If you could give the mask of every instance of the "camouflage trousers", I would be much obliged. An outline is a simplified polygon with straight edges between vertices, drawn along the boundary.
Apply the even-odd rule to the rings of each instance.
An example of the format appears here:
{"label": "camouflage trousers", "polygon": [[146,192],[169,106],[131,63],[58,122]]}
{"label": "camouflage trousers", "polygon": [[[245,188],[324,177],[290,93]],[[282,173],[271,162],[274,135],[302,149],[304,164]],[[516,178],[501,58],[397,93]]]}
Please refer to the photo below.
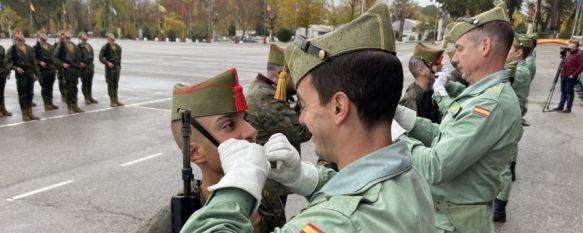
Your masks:
{"label": "camouflage trousers", "polygon": [[5,72],[4,73],[0,73],[0,104],[3,104],[4,102],[4,93],[6,82],[6,76],[10,74]]}
{"label": "camouflage trousers", "polygon": [[81,69],[80,73],[82,86],[82,92],[85,97],[89,97],[92,96],[92,84],[94,73],[94,65],[92,64],[82,69]]}
{"label": "camouflage trousers", "polygon": [[20,74],[16,73],[16,78],[17,90],[19,98],[19,103],[22,111],[32,107],[33,96],[34,92],[34,72],[30,69],[26,69],[24,73]]}
{"label": "camouflage trousers", "polygon": [[66,91],[64,85],[64,72],[62,68],[60,68],[59,70],[58,68],[57,74],[58,86],[60,94],[63,99],[66,99]]}
{"label": "camouflage trousers", "polygon": [[56,75],[55,71],[44,69],[40,69],[41,78],[40,76],[39,78],[39,82],[41,86],[41,96],[44,97],[52,99],[53,97],[53,88],[55,81],[56,77],[54,76]]}
{"label": "camouflage trousers", "polygon": [[75,104],[77,103],[77,99],[78,87],[77,87],[79,80],[78,82],[79,76],[79,69],[71,67],[68,67],[70,68],[64,70],[64,85],[67,103],[68,104]]}
{"label": "camouflage trousers", "polygon": [[110,69],[106,67],[105,70],[106,81],[108,85],[108,95],[112,98],[117,98],[118,89],[118,85],[120,76],[120,72],[121,68],[122,67],[116,66],[115,67]]}

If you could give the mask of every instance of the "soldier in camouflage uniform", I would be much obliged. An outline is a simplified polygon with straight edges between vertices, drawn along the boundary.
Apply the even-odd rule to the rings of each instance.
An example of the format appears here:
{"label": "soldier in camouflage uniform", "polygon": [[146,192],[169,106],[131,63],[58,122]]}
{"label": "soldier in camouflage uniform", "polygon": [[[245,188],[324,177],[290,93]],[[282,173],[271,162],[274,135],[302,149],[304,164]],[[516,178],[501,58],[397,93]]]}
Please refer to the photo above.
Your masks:
{"label": "soldier in camouflage uniform", "polygon": [[10,71],[6,66],[5,60],[6,56],[4,46],[3,48],[0,44],[0,117],[12,116],[12,113],[7,111],[5,107],[4,96],[5,85],[7,80],[10,76]]}
{"label": "soldier in camouflage uniform", "polygon": [[33,48],[35,52],[36,58],[38,63],[37,65],[40,72],[39,82],[41,86],[41,93],[44,103],[44,107],[46,111],[55,110],[59,107],[53,104],[53,88],[55,81],[56,67],[55,48],[47,42],[48,38],[46,32],[42,30],[37,33],[38,39],[37,43]]}
{"label": "soldier in camouflage uniform", "polygon": [[[181,108],[190,109],[192,113],[192,119],[196,121],[212,136],[208,139],[200,133],[200,129],[193,129],[191,136],[191,162],[195,164],[200,168],[202,175],[202,181],[193,181],[193,191],[201,194],[201,207],[206,202],[212,189],[224,175],[218,153],[217,148],[212,141],[220,143],[230,138],[243,139],[252,142],[256,141],[257,132],[245,119],[247,105],[238,81],[236,70],[232,68],[208,80],[195,85],[189,86],[178,84],[174,86],[171,120],[172,133],[179,148],[182,148],[181,123],[177,110]],[[279,196],[275,195],[264,189],[262,193],[262,198],[259,210],[252,215],[253,233],[270,232],[276,227],[283,225],[286,221],[283,203],[279,200]],[[138,233],[172,233],[171,207],[167,204],[152,218],[139,228]]]}
{"label": "soldier in camouflage uniform", "polygon": [[[63,78],[64,76],[64,70],[62,66],[58,66],[57,68],[57,72],[58,88],[61,95],[61,101],[65,103],[67,102],[66,97],[65,82]],[[59,41],[54,44],[55,49],[55,53],[59,53],[59,56],[61,56],[60,53],[64,53],[64,50],[60,49],[61,48],[65,48],[60,45],[64,42],[65,38],[64,31],[61,31],[58,33],[59,37]]]}
{"label": "soldier in camouflage uniform", "polygon": [[120,76],[121,64],[122,49],[115,41],[115,35],[110,31],[107,35],[108,44],[107,42],[101,49],[99,55],[99,61],[105,65],[105,71],[106,81],[108,85],[108,93],[110,97],[110,106],[113,107],[124,106],[124,104],[120,103],[118,99],[118,85]]}
{"label": "soldier in camouflage uniform", "polygon": [[77,85],[79,81],[79,77],[81,58],[81,53],[79,49],[71,40],[72,36],[71,31],[65,29],[64,36],[64,40],[55,51],[56,60],[59,66],[63,67],[63,71],[66,93],[66,97],[68,108],[68,114],[78,113],[85,112],[77,105],[77,97],[78,89]]}
{"label": "soldier in camouflage uniform", "polygon": [[14,34],[14,45],[8,49],[6,57],[6,65],[8,69],[15,70],[16,81],[20,107],[22,112],[22,117],[24,121],[39,120],[39,118],[32,113],[32,102],[34,90],[34,78],[38,71],[36,66],[37,62],[34,54],[34,50],[29,46],[25,44],[24,36],[20,30],[16,30]]}
{"label": "soldier in camouflage uniform", "polygon": [[435,73],[441,70],[441,62],[444,50],[442,49],[435,49],[427,47],[421,43],[417,43],[413,55],[409,61],[409,69],[415,79],[415,80],[407,89],[399,104],[409,108],[417,112],[417,116],[429,119],[435,123],[439,123],[441,119],[441,114],[437,104],[432,98],[433,92],[432,85],[435,80]]}
{"label": "soldier in camouflage uniform", "polygon": [[79,35],[80,42],[78,46],[81,52],[81,72],[82,92],[84,96],[86,104],[95,104],[99,102],[92,97],[92,83],[94,72],[94,62],[93,64],[94,56],[94,51],[91,45],[87,42],[89,38],[87,32],[81,32]]}
{"label": "soldier in camouflage uniform", "polygon": [[284,101],[279,101],[274,98],[279,77],[279,73],[284,69],[283,49],[273,44],[271,44],[267,66],[267,76],[259,73],[256,78],[251,84],[247,97],[249,101],[248,120],[257,130],[257,143],[262,145],[266,143],[270,136],[276,133],[283,133],[297,150],[300,151],[300,144],[309,140],[311,135],[307,128],[299,123],[299,116],[298,112],[290,107],[293,100],[292,95],[296,91],[290,81],[286,92],[290,94]]}

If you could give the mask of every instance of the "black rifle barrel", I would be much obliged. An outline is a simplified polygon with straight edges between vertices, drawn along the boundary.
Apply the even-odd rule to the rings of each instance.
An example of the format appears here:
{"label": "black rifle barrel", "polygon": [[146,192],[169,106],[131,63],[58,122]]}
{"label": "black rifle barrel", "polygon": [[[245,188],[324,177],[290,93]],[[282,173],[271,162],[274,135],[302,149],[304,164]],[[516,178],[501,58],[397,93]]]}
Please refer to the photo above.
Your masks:
{"label": "black rifle barrel", "polygon": [[190,162],[190,144],[191,126],[190,121],[191,123],[191,110],[187,109],[179,109],[180,114],[182,123],[182,129],[181,131],[183,139],[182,151],[183,155],[183,161],[182,176],[184,184],[184,196],[192,196],[191,182],[193,178],[192,170]]}

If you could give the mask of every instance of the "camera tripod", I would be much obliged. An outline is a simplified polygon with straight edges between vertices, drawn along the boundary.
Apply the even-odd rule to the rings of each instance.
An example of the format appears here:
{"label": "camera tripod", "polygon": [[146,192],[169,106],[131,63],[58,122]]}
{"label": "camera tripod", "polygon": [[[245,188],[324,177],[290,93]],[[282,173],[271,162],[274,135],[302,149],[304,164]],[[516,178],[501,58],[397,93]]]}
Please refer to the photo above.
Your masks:
{"label": "camera tripod", "polygon": [[554,91],[560,75],[560,73],[564,65],[565,61],[565,57],[561,56],[561,61],[558,68],[555,76],[548,96],[542,110],[543,112],[544,113],[549,112],[553,112],[553,111],[550,107],[551,102]]}

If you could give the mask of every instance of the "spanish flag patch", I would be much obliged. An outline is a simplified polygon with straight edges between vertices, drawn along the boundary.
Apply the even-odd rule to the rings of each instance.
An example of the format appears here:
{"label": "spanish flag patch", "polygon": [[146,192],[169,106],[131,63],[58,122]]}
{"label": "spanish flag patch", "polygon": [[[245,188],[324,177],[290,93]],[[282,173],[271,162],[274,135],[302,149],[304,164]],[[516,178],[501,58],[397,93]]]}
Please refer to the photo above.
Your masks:
{"label": "spanish flag patch", "polygon": [[324,231],[323,231],[314,225],[310,223],[309,223],[305,226],[304,226],[300,232],[301,233],[324,233]]}
{"label": "spanish flag patch", "polygon": [[480,116],[484,117],[488,117],[490,114],[490,110],[487,109],[479,106],[475,106],[473,110],[474,113]]}

